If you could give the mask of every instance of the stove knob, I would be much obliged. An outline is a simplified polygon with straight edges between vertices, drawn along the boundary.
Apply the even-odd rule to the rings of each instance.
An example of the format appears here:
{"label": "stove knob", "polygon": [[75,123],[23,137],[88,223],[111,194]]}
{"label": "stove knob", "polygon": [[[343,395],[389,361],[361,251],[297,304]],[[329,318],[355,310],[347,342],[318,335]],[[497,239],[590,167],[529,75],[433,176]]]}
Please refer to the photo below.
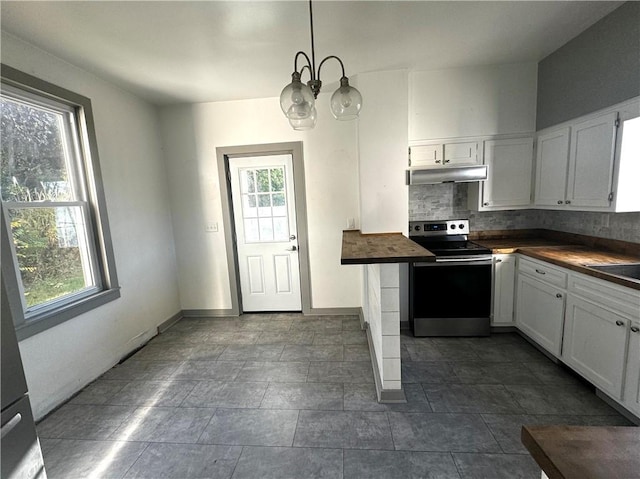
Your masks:
{"label": "stove knob", "polygon": [[456,225],[455,224],[451,224],[450,227],[451,229],[455,229],[456,227]]}
{"label": "stove knob", "polygon": [[459,227],[459,229],[464,229],[464,224],[460,224]]}

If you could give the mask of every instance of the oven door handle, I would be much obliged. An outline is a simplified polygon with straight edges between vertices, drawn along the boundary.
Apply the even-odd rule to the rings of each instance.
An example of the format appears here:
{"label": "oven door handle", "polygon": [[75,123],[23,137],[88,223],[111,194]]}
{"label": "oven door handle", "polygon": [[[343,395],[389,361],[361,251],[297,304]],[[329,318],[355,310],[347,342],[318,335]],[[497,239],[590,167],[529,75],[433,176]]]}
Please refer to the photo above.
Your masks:
{"label": "oven door handle", "polygon": [[481,257],[479,258],[437,258],[435,262],[423,263],[414,263],[415,267],[439,266],[454,265],[466,264],[473,265],[492,265],[492,258]]}

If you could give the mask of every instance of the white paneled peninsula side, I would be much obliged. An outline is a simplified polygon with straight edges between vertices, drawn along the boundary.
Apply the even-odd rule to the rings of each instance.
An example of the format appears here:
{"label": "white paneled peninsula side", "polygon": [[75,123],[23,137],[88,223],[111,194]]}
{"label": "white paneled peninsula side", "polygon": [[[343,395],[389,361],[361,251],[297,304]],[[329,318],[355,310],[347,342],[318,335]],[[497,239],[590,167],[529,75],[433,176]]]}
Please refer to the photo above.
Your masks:
{"label": "white paneled peninsula side", "polygon": [[378,399],[379,402],[406,402],[402,388],[401,377],[400,338],[400,263],[435,261],[435,255],[400,233],[363,234],[358,230],[343,231],[341,265],[364,265],[363,275],[364,281],[363,303],[361,321],[367,333]]}

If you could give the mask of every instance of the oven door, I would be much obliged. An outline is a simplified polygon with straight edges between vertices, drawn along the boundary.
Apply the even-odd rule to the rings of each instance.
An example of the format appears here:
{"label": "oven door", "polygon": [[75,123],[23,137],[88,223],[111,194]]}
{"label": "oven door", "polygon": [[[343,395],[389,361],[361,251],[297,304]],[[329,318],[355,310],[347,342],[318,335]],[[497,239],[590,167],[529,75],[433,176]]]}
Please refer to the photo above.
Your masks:
{"label": "oven door", "polygon": [[416,263],[410,266],[410,321],[415,336],[485,336],[490,334],[490,315],[492,287],[492,263],[490,258],[480,257],[460,258],[447,257],[439,259],[434,263]]}

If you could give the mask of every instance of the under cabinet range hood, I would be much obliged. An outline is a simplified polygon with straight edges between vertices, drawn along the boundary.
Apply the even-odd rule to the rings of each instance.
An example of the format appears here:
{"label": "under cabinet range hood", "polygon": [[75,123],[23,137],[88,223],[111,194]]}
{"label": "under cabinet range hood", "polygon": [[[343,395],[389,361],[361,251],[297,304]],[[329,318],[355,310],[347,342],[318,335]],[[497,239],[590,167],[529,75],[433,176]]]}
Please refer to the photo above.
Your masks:
{"label": "under cabinet range hood", "polygon": [[482,181],[487,179],[487,165],[477,165],[475,166],[445,167],[441,168],[435,168],[415,169],[407,170],[407,185],[433,184],[452,182],[467,182]]}

